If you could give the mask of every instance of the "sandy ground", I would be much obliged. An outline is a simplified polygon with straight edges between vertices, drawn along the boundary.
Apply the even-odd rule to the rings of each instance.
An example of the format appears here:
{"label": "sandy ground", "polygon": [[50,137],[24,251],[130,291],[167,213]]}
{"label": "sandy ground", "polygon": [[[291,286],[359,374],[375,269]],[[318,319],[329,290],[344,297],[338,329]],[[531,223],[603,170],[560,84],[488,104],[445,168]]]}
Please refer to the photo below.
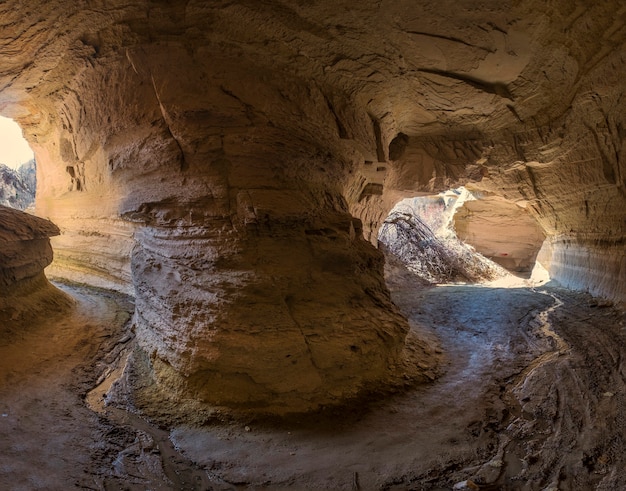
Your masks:
{"label": "sandy ground", "polygon": [[112,350],[124,336],[121,331],[129,317],[130,303],[122,297],[103,291],[61,287],[77,300],[76,307],[65,315],[55,315],[29,327],[6,343],[0,345],[0,490],[29,490],[40,489],[59,490],[95,487],[91,468],[94,460],[107,459],[112,448],[105,443],[107,432],[117,430],[100,419],[84,405],[83,396],[93,386],[94,380],[107,362],[104,354]]}
{"label": "sandy ground", "polygon": [[133,306],[128,298],[100,290],[68,285],[61,287],[78,301],[75,309],[68,316],[48,319],[9,343],[0,344],[0,490],[67,489],[129,490],[374,489],[513,489],[546,490],[626,489],[625,362],[626,320],[623,312],[582,295],[547,286],[539,290],[452,285],[418,289],[405,278],[391,283],[394,300],[419,332],[440,348],[445,359],[441,377],[432,384],[365,405],[338,409],[278,423],[252,419],[197,428],[190,427],[156,428],[137,415],[102,403],[134,341],[128,319]]}

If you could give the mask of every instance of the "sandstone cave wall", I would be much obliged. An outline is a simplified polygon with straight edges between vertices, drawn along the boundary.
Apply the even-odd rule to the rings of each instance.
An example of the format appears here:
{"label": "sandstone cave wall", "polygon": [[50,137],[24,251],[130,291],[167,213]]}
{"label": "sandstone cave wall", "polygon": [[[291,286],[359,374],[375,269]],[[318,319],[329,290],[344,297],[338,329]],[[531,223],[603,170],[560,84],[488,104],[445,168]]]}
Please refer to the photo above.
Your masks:
{"label": "sandstone cave wall", "polygon": [[4,290],[16,287],[40,275],[45,267],[52,262],[53,254],[50,245],[49,236],[59,235],[59,229],[52,223],[18,210],[2,206],[0,210],[0,240],[2,244],[2,261],[0,265],[0,285]]}
{"label": "sandstone cave wall", "polygon": [[[436,137],[407,139],[405,149],[399,159],[388,163],[383,192],[364,206],[355,207],[356,213],[374,218],[368,222],[372,239],[397,196],[436,192],[463,185],[476,192],[499,195],[524,207],[536,220],[548,239],[553,256],[548,260],[551,276],[565,286],[624,301],[626,293],[623,286],[626,225],[626,164],[622,156],[626,138],[622,89],[613,68],[624,57],[622,52],[612,54],[587,83],[588,90],[581,90],[566,113],[549,124],[538,127],[520,122],[518,127],[495,133],[458,135],[452,140]],[[368,205],[379,212],[374,214],[368,209]]]}
{"label": "sandstone cave wall", "polygon": [[624,301],[626,293],[623,288],[626,226],[626,163],[623,156],[626,140],[623,78],[619,69],[626,55],[622,46],[611,51],[585,76],[580,76],[568,107],[552,118],[540,113],[501,130],[478,133],[474,130],[449,136],[405,137],[396,160],[387,162],[385,179],[379,196],[368,197],[365,202],[353,207],[356,215],[370,218],[364,222],[370,229],[369,237],[375,241],[375,232],[398,196],[436,192],[462,185],[477,192],[499,195],[526,208],[536,220],[548,238],[552,255],[549,262],[551,276],[565,286]]}
{"label": "sandstone cave wall", "polygon": [[51,316],[68,308],[71,304],[70,299],[48,282],[44,274],[44,269],[52,262],[53,254],[49,237],[59,234],[59,229],[51,222],[12,208],[0,206],[0,332],[5,343],[12,335],[19,334],[20,330],[29,328],[31,321],[41,315]]}
{"label": "sandstone cave wall", "polygon": [[[321,89],[310,87],[296,77],[285,85],[286,74],[275,75],[264,66],[252,67],[225,58],[218,63],[212,53],[191,55],[177,43],[166,46],[142,46],[102,59],[85,47],[91,63],[75,72],[71,83],[43,106],[44,121],[31,130],[41,169],[38,210],[59,224],[64,233],[56,243],[56,272],[94,284],[132,291],[136,299],[135,321],[140,345],[150,356],[156,379],[171,391],[221,405],[275,412],[305,410],[340,401],[404,374],[404,341],[409,327],[391,303],[382,275],[383,255],[363,239],[360,221],[351,217],[342,189],[353,149],[341,150],[331,104]],[[365,135],[373,131],[370,118],[365,114]],[[294,118],[301,122],[300,127],[292,127]],[[321,144],[326,138],[331,150]]]}
{"label": "sandstone cave wall", "polygon": [[398,376],[408,326],[391,303],[382,276],[382,256],[374,247],[377,228],[397,199],[467,183],[514,201],[524,200],[554,245],[553,275],[571,284],[622,299],[620,272],[592,274],[582,259],[593,244],[596,263],[623,255],[624,161],[622,157],[623,34],[612,2],[602,1],[585,7],[575,2],[501,2],[486,11],[471,2],[368,2],[351,2],[345,10],[326,2],[110,2],[105,8],[60,0],[25,4],[12,0],[0,5],[0,18],[9,35],[0,53],[10,55],[1,76],[0,111],[20,122],[38,157],[37,212],[59,224],[62,234],[55,244],[59,273],[135,293],[138,341],[151,359],[155,377],[175,393],[232,406],[264,408],[271,411],[308,409],[350,397],[363,388]]}
{"label": "sandstone cave wall", "polygon": [[512,272],[530,274],[534,268],[538,253],[545,239],[545,235],[534,217],[524,208],[501,198],[490,196],[479,196],[476,200],[466,201],[455,213],[453,227],[459,239],[473,246],[479,253]]}

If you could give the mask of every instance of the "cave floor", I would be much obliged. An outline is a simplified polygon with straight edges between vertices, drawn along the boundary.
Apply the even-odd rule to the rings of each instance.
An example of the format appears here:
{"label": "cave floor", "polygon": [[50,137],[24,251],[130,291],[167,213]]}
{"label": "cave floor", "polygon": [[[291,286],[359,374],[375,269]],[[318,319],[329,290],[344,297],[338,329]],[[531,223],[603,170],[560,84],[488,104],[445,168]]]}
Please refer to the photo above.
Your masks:
{"label": "cave floor", "polygon": [[553,287],[511,289],[454,285],[419,289],[408,281],[392,283],[393,299],[421,336],[440,348],[445,359],[435,382],[386,398],[277,423],[253,419],[217,423],[201,428],[176,426],[167,430],[152,426],[135,414],[108,407],[101,413],[90,410],[85,399],[134,344],[128,321],[133,303],[125,296],[74,285],[58,285],[78,300],[74,312],[66,317],[43,319],[16,339],[0,342],[0,490],[104,489],[108,490],[229,489],[508,489],[547,490],[626,489],[626,319],[624,312],[584,295]]}

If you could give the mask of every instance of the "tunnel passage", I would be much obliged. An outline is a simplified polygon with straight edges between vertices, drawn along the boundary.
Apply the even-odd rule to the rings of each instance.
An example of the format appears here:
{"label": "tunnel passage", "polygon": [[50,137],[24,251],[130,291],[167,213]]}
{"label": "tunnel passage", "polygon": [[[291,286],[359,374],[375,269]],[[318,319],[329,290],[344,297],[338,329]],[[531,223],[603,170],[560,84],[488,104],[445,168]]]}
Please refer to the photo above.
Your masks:
{"label": "tunnel passage", "polygon": [[[431,195],[403,199],[395,205],[383,222],[378,235],[379,246],[390,261],[399,261],[421,280],[429,284],[456,283],[483,283],[491,280],[502,279],[512,274],[529,280],[533,275],[533,281],[547,281],[547,272],[542,264],[538,263],[538,257],[545,241],[545,236],[533,217],[523,208],[500,197],[475,194],[463,187]],[[540,260],[546,260],[545,251]]]}
{"label": "tunnel passage", "polygon": [[[571,1],[502,3],[488,11],[445,2],[379,4],[368,1],[351,4],[350,16],[320,4],[286,1],[281,8],[268,3],[110,2],[106,12],[79,3],[7,1],[0,8],[8,42],[0,47],[8,62],[0,77],[0,110],[20,122],[40,164],[36,212],[57,224],[63,233],[52,242],[56,252],[54,274],[135,294],[138,341],[148,358],[154,380],[175,399],[189,398],[226,406],[274,411],[304,410],[338,402],[377,385],[388,385],[407,374],[407,324],[392,304],[383,280],[383,257],[373,245],[382,222],[398,199],[425,192],[434,193],[469,183],[478,191],[522,203],[548,236],[551,274],[564,284],[623,301],[626,294],[625,246],[624,81],[617,69],[624,56],[624,38],[611,2],[596,2],[580,15]],[[412,353],[431,364],[427,346]]]}
{"label": "tunnel passage", "polygon": [[379,246],[386,254],[389,261],[390,253],[419,278],[427,283],[434,284],[462,282],[477,283],[495,279],[506,274],[500,268],[459,239],[454,228],[454,224],[458,210],[463,207],[468,200],[474,199],[473,195],[463,187],[436,195],[405,199],[396,204],[380,228],[378,238]]}

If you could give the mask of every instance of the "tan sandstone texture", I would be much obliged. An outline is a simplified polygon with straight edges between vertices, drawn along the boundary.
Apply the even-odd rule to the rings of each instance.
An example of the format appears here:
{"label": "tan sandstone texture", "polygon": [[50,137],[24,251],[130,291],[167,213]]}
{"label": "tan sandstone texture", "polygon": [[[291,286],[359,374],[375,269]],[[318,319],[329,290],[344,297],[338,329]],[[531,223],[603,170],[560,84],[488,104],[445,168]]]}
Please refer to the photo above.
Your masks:
{"label": "tan sandstone texture", "polygon": [[46,278],[43,271],[52,262],[53,254],[49,238],[59,234],[59,229],[53,223],[21,211],[0,205],[0,327],[1,343],[6,342],[10,336],[27,327],[30,320],[39,316],[44,312],[51,316],[56,312],[62,311],[71,305],[71,299],[51,285]]}
{"label": "tan sandstone texture", "polygon": [[374,246],[379,225],[398,199],[466,184],[524,207],[540,226],[551,247],[551,274],[564,284],[622,301],[626,300],[626,188],[625,7],[615,1],[368,0],[335,2],[285,1],[129,1],[7,0],[0,5],[1,40],[0,113],[18,120],[35,151],[38,164],[37,213],[59,225],[54,274],[135,294],[136,335],[158,385],[176,396],[230,407],[273,412],[301,411],[340,402],[365,390],[394,382],[404,373],[409,351],[426,371],[433,362],[428,346],[407,349],[408,324],[391,303],[383,278],[383,256]]}
{"label": "tan sandstone texture", "polygon": [[454,218],[454,228],[459,238],[475,247],[478,252],[509,270],[513,272],[528,273],[532,271],[539,251],[544,241],[545,237],[536,220],[522,207],[498,197],[487,196],[471,201],[467,201],[457,211]]}

